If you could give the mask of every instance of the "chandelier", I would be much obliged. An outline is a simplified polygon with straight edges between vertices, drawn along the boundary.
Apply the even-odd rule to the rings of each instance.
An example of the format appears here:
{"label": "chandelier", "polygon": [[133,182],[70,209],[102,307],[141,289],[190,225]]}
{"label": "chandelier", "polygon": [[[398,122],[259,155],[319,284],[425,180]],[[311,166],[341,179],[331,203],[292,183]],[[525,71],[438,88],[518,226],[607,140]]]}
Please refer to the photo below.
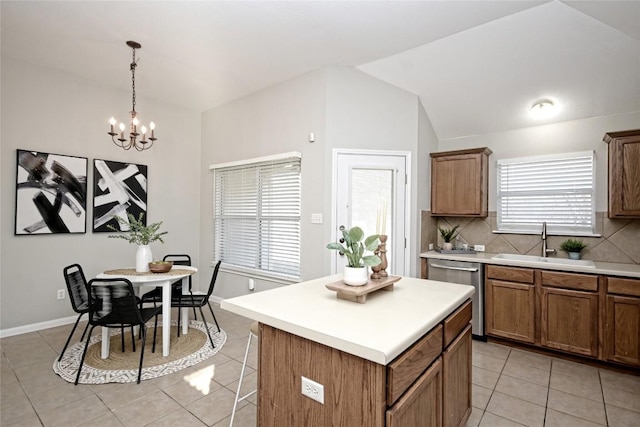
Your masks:
{"label": "chandelier", "polygon": [[[137,65],[136,54],[136,49],[141,49],[141,44],[134,41],[126,41],[127,46],[131,47],[133,52],[133,59],[130,68],[132,75],[132,109],[130,112],[130,121],[128,138],[125,137],[125,124],[121,122],[119,126],[120,133],[114,132],[114,128],[116,121],[114,117],[109,120],[110,126],[110,130],[108,133],[112,138],[113,143],[124,150],[130,150],[133,146],[136,150],[141,151],[151,148],[156,138],[154,132],[155,126],[154,122],[149,122],[150,135],[147,140],[147,130],[146,126],[139,126],[139,122],[135,108],[136,104],[135,79],[135,69]],[[140,141],[137,139],[141,135]]]}

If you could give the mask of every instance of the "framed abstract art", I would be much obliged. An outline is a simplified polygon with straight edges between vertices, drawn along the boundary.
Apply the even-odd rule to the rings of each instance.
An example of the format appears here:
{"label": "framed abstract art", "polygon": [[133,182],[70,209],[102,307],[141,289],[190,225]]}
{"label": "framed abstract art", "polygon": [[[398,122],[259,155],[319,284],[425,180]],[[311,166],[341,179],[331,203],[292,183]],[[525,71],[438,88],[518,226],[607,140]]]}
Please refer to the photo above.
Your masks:
{"label": "framed abstract art", "polygon": [[15,229],[15,235],[55,234],[66,233],[86,233],[87,166],[88,158],[17,149]]}
{"label": "framed abstract art", "polygon": [[109,226],[113,226],[116,230],[127,231],[127,227],[119,222],[116,217],[127,221],[127,215],[131,214],[137,219],[140,213],[144,213],[143,222],[146,226],[147,210],[147,166],[136,164],[94,159],[93,212],[93,232],[114,232]]}

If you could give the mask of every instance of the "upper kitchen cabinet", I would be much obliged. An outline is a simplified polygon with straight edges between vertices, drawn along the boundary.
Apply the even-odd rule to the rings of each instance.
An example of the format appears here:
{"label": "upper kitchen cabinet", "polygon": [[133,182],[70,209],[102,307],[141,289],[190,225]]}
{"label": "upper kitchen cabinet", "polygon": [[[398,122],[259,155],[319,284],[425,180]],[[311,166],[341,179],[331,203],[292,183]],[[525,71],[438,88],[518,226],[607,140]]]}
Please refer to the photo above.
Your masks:
{"label": "upper kitchen cabinet", "polygon": [[488,158],[492,151],[488,148],[483,148],[431,153],[431,216],[487,217],[488,201]]}
{"label": "upper kitchen cabinet", "polygon": [[634,130],[606,133],[603,139],[608,145],[608,218],[640,218],[640,129]]}

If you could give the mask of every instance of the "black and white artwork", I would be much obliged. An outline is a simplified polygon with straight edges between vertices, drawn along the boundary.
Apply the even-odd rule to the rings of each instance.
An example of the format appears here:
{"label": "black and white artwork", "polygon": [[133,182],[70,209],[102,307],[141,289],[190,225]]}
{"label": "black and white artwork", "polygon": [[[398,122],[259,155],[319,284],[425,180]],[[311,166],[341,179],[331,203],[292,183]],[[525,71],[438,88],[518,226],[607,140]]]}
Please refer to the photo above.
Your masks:
{"label": "black and white artwork", "polygon": [[93,232],[114,232],[107,226],[111,225],[117,230],[125,231],[129,228],[119,223],[114,217],[121,218],[127,222],[127,214],[131,214],[137,219],[140,213],[144,213],[143,222],[146,226],[147,198],[147,166],[122,162],[94,159],[94,175]]}
{"label": "black and white artwork", "polygon": [[17,156],[15,231],[16,235],[52,234],[65,233],[86,233],[87,168],[88,158],[61,155],[17,149]]}

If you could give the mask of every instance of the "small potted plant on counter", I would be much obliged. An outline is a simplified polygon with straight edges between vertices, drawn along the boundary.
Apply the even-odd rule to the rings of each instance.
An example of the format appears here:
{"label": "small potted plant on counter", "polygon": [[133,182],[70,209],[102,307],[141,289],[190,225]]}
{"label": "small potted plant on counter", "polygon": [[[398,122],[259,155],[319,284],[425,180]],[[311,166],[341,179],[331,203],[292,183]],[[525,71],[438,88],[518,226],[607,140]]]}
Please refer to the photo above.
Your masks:
{"label": "small potted plant on counter", "polygon": [[[160,232],[159,229],[163,222],[154,223],[147,226],[144,225],[143,218],[144,213],[141,212],[137,219],[129,212],[126,219],[116,216],[113,217],[117,220],[124,232],[123,234],[109,235],[108,238],[119,238],[127,240],[130,243],[138,245],[138,249],[136,253],[136,272],[149,272],[149,264],[153,259],[150,247],[150,243],[157,241],[164,243],[162,236],[169,232]],[[121,231],[109,224],[107,227],[114,231]]]}
{"label": "small potted plant on counter", "polygon": [[443,247],[444,250],[452,250],[453,246],[452,241],[458,235],[457,230],[460,225],[456,225],[452,228],[446,228],[438,227],[438,229],[444,242]]}
{"label": "small potted plant on counter", "polygon": [[587,245],[580,240],[574,239],[567,239],[561,243],[560,247],[563,251],[567,252],[570,259],[580,260],[581,256],[581,252]]}
{"label": "small potted plant on counter", "polygon": [[327,248],[331,250],[337,250],[344,254],[347,258],[348,263],[344,268],[344,283],[353,286],[358,286],[365,285],[368,281],[368,267],[378,266],[382,260],[375,254],[365,255],[367,251],[372,252],[378,248],[379,244],[379,235],[375,234],[364,238],[364,233],[362,229],[356,226],[350,229],[342,231],[343,237],[340,242],[328,243]]}

